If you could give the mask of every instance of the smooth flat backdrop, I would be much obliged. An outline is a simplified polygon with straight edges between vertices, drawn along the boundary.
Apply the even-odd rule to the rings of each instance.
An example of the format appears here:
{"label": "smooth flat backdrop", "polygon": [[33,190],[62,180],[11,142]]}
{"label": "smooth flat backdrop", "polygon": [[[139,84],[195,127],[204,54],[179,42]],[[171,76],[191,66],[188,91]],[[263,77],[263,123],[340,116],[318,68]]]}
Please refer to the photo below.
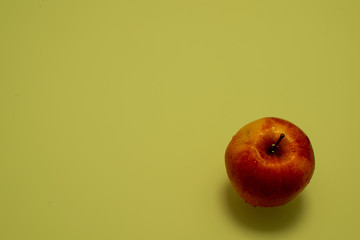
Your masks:
{"label": "smooth flat backdrop", "polygon": [[[359,239],[360,169],[360,93],[360,2],[356,0],[284,1],[196,1],[69,1],[18,1],[2,0],[0,7],[0,240],[187,239]],[[231,187],[225,171],[224,154],[227,144],[239,128],[251,121],[266,116],[285,118],[302,128],[311,140],[316,155],[316,169],[310,184],[300,196],[286,206],[272,209],[253,208],[243,203]]]}

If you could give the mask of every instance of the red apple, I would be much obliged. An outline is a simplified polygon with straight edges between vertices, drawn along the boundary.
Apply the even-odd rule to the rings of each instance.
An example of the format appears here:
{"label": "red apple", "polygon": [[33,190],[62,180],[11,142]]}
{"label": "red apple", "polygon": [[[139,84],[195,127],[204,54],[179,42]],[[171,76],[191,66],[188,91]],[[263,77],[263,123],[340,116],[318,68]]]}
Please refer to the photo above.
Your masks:
{"label": "red apple", "polygon": [[231,140],[226,150],[225,157],[226,170],[230,181],[234,188],[245,201],[253,206],[268,207],[272,207],[284,205],[296,197],[306,186],[309,182],[313,174],[315,165],[313,149],[308,137],[300,128],[288,121],[279,118],[269,117],[256,120],[242,127]]}

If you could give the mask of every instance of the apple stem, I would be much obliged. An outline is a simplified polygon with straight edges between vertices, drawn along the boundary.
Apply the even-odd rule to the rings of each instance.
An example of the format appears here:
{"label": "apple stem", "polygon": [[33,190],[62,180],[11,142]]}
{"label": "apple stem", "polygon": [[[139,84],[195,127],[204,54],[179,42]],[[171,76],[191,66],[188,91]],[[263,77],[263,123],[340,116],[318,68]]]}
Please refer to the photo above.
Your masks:
{"label": "apple stem", "polygon": [[270,153],[274,154],[276,149],[277,149],[278,146],[280,142],[280,141],[286,136],[282,133],[279,138],[277,142],[275,143],[277,144],[272,144],[272,145],[270,149]]}

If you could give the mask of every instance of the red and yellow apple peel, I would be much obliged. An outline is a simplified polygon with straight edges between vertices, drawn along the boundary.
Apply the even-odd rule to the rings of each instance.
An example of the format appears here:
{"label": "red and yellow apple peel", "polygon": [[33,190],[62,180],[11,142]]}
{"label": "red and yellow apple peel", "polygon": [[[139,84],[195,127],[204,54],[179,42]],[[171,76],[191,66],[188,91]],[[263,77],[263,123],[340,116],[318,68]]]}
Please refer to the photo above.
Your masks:
{"label": "red and yellow apple peel", "polygon": [[313,174],[315,165],[313,149],[309,140],[305,133],[298,127],[288,121],[278,118],[269,117],[257,120],[246,125],[237,132],[230,142],[226,150],[225,157],[226,170],[230,181],[234,188],[245,201],[253,206],[268,207],[272,207],[284,205],[296,197],[306,186],[309,182]]}

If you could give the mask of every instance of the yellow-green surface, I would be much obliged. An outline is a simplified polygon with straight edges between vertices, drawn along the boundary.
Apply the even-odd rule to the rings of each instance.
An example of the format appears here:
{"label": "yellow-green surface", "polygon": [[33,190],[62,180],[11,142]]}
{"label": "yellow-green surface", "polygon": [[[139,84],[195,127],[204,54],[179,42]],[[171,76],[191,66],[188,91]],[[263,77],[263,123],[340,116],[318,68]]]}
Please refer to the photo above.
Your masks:
{"label": "yellow-green surface", "polygon": [[[76,1],[20,1],[2,0],[0,7],[0,240],[187,239],[358,239],[360,235],[359,223],[360,141],[360,83],[360,4],[358,0],[284,1]],[[316,168],[312,181],[299,197],[284,207],[269,209],[253,208],[243,203],[230,186],[225,172],[224,159],[225,149],[233,134],[246,123],[265,116],[283,117],[301,127],[312,141],[316,158]]]}

